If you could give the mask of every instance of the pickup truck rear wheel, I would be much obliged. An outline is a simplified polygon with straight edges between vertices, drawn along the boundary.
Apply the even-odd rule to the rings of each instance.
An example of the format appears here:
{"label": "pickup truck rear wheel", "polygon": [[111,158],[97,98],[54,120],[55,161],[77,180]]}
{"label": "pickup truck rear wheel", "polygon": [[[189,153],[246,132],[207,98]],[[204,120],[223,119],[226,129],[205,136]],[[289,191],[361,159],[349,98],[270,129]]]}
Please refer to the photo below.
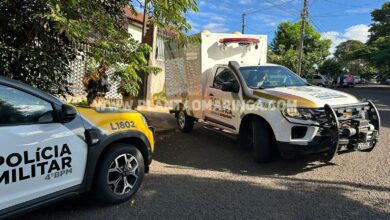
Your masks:
{"label": "pickup truck rear wheel", "polygon": [[138,190],[142,182],[145,171],[144,160],[140,151],[135,146],[124,144],[116,144],[110,147],[111,150],[107,153],[105,153],[104,158],[100,161],[100,165],[97,172],[95,187],[96,195],[100,201],[113,204],[121,203],[129,200]]}
{"label": "pickup truck rear wheel", "polygon": [[192,131],[194,124],[194,118],[188,115],[187,115],[186,111],[181,109],[182,110],[179,110],[176,116],[178,126],[179,130],[183,132],[183,133],[187,133]]}
{"label": "pickup truck rear wheel", "polygon": [[272,143],[272,134],[268,125],[263,121],[259,119],[256,119],[252,120],[252,126],[251,133],[253,144],[252,142],[253,148],[253,153],[255,161],[259,163],[263,163],[271,161],[272,157],[272,153],[271,149]]}

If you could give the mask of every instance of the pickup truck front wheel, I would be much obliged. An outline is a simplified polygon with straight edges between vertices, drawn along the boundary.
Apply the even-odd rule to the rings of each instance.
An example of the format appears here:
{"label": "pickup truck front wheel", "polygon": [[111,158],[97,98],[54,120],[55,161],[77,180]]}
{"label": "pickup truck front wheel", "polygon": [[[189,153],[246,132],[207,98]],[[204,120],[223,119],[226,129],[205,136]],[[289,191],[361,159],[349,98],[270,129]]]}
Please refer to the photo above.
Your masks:
{"label": "pickup truck front wheel", "polygon": [[192,131],[194,124],[194,118],[188,115],[187,115],[186,111],[181,109],[181,110],[178,111],[176,115],[177,123],[179,130],[183,132],[184,133],[188,133]]}
{"label": "pickup truck front wheel", "polygon": [[272,134],[270,130],[270,129],[265,122],[259,119],[255,119],[253,120],[252,121],[252,129],[249,131],[252,138],[253,152],[254,158],[256,162],[261,163],[265,163],[271,161],[272,157],[271,147],[272,143]]}
{"label": "pickup truck front wheel", "polygon": [[99,200],[106,203],[115,204],[124,202],[130,199],[138,190],[142,182],[145,171],[144,160],[140,151],[135,147],[131,145],[117,144],[110,147],[110,151],[104,155],[98,170],[95,186],[95,193]]}

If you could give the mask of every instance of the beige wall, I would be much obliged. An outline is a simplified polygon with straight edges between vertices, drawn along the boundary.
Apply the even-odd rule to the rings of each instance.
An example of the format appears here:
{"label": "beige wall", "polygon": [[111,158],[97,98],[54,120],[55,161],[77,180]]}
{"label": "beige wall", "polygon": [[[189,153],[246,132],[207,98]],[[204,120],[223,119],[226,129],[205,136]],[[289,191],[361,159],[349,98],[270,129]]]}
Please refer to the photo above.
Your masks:
{"label": "beige wall", "polygon": [[[159,36],[157,36],[157,26],[155,26],[154,29],[153,34],[154,32],[153,41],[153,48],[152,53],[150,57],[150,65],[152,66],[161,68],[162,70],[159,74],[155,75],[151,74],[148,79],[148,95],[147,99],[149,100],[153,100],[153,95],[162,91],[163,91],[165,83],[165,70],[163,57],[160,57],[160,59],[156,59],[156,55],[158,46],[162,47],[161,42],[162,38]],[[128,28],[128,32],[134,36],[132,37],[140,42],[141,42],[142,36],[142,29],[139,25],[135,24],[129,24]],[[158,49],[164,51],[164,48],[160,48]],[[159,39],[159,44],[157,39]]]}
{"label": "beige wall", "polygon": [[161,36],[157,36],[157,28],[155,25],[154,29],[153,44],[153,49],[152,53],[150,57],[150,65],[161,68],[161,72],[156,75],[150,74],[148,80],[148,94],[147,99],[152,101],[153,100],[153,96],[154,94],[162,92],[164,90],[165,82],[165,72],[164,57],[162,57],[156,58],[157,49],[158,50],[162,50],[159,52],[164,52],[164,48],[160,48],[165,46],[161,44],[162,40]]}

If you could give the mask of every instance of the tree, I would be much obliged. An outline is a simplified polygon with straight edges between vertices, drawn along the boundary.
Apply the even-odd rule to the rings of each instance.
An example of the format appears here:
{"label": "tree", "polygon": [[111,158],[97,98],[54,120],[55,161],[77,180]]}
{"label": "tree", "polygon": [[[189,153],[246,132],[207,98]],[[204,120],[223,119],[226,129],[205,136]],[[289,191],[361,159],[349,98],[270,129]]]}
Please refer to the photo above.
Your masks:
{"label": "tree", "polygon": [[390,32],[390,2],[387,2],[383,4],[381,9],[375,9],[371,14],[373,22],[369,30],[370,33],[370,37],[368,42],[371,43],[382,37],[386,37],[389,36]]}
{"label": "tree", "polygon": [[[278,63],[287,67],[293,70],[297,70],[298,52],[298,47],[300,36],[300,22],[295,23],[287,22],[282,22],[278,27],[275,33],[275,37],[272,42],[270,46],[270,50],[268,56],[270,62]],[[329,54],[329,49],[331,44],[331,40],[321,39],[320,33],[316,32],[312,26],[308,23],[306,23],[304,42],[304,45],[302,71],[305,75],[309,74],[310,72],[314,72],[314,66],[319,64],[323,62]]]}
{"label": "tree", "polygon": [[385,77],[390,74],[390,35],[389,37],[390,30],[390,1],[383,4],[381,9],[376,9],[371,13],[373,22],[370,29],[369,28],[370,35],[369,39],[365,46],[359,49],[354,51],[351,56],[356,59],[362,59],[366,61],[370,64],[370,67],[365,71],[368,76],[379,74]]}
{"label": "tree", "polygon": [[320,73],[325,74],[329,74],[333,75],[335,74],[337,75],[342,73],[342,67],[340,63],[334,58],[330,58],[332,59],[326,59],[319,67],[319,69]]}
{"label": "tree", "polygon": [[362,41],[353,40],[349,40],[344,42],[343,42],[338,45],[334,54],[335,58],[336,58],[342,63],[346,63],[349,61],[354,59],[354,57],[352,55],[354,51],[359,50],[364,47],[364,43],[360,42]]}
{"label": "tree", "polygon": [[335,54],[334,55],[337,60],[340,64],[343,70],[347,73],[347,72],[351,73],[355,75],[361,75],[368,71],[369,66],[368,62],[364,59],[356,56],[356,52],[362,50],[365,46],[365,44],[359,41],[355,40],[349,40],[339,44],[336,48]]}
{"label": "tree", "polygon": [[[120,91],[131,94],[137,91],[138,81],[137,74],[144,73],[157,73],[160,69],[149,67],[146,57],[151,50],[147,44],[138,44],[127,31],[127,21],[123,11],[124,7],[130,7],[135,13],[133,1],[123,0],[103,0],[99,1],[91,0],[3,0],[0,4],[0,58],[1,74],[27,83],[54,94],[65,94],[69,92],[67,78],[70,73],[69,65],[77,55],[87,58],[98,64],[97,68],[102,65],[115,68],[115,75],[122,78]],[[185,18],[185,14],[190,10],[197,11],[196,0],[151,0],[149,7],[153,9],[152,20],[159,26],[168,26],[181,36],[191,28]],[[76,50],[79,42],[90,46],[90,51],[86,54]]]}
{"label": "tree", "polygon": [[50,11],[50,5],[43,1],[3,0],[0,4],[0,74],[29,84],[33,86],[54,94],[62,94],[69,93],[67,78],[70,72],[69,61],[74,59],[76,54],[74,45],[68,39],[65,34],[54,28],[56,22],[41,16]]}
{"label": "tree", "polygon": [[369,28],[370,36],[366,47],[357,54],[365,58],[380,71],[381,74],[384,75],[390,74],[390,13],[390,1],[383,4],[381,9],[376,9],[371,13],[373,22],[370,29]]}

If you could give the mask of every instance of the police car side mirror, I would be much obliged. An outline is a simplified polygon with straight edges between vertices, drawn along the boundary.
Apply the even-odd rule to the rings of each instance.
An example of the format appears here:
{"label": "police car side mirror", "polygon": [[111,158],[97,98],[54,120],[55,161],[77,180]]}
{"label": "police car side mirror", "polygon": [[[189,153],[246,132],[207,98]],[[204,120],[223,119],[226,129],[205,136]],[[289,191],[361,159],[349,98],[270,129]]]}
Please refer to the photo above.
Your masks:
{"label": "police car side mirror", "polygon": [[62,122],[69,122],[71,121],[76,117],[77,113],[76,109],[69,105],[65,104],[62,105],[61,116]]}
{"label": "police car side mirror", "polygon": [[238,92],[237,90],[238,90],[233,82],[223,82],[222,85],[221,90],[227,92],[239,93]]}

